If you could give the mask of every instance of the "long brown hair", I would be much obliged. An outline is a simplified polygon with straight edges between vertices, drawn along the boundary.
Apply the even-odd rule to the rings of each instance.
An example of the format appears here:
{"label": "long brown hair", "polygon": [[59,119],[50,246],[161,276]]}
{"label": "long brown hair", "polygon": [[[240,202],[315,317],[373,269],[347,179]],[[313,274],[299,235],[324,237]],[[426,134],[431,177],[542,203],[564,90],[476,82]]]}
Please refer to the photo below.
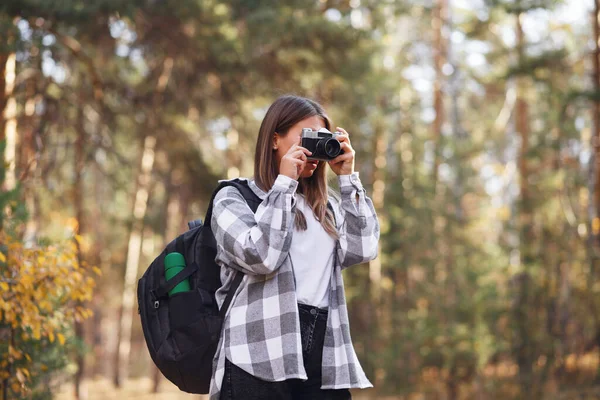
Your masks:
{"label": "long brown hair", "polygon": [[[331,123],[322,106],[313,100],[293,95],[286,95],[278,98],[269,108],[261,124],[256,145],[254,167],[254,179],[258,187],[267,192],[271,189],[279,173],[279,166],[272,147],[274,132],[283,137],[285,137],[292,126],[307,118],[317,116],[321,118],[326,128],[330,129]],[[337,239],[338,235],[333,216],[327,205],[329,191],[326,174],[326,163],[320,161],[312,176],[307,178],[299,178],[298,192],[304,195],[307,203],[327,233]],[[306,218],[300,211],[296,209],[295,225],[298,230],[307,230]]]}

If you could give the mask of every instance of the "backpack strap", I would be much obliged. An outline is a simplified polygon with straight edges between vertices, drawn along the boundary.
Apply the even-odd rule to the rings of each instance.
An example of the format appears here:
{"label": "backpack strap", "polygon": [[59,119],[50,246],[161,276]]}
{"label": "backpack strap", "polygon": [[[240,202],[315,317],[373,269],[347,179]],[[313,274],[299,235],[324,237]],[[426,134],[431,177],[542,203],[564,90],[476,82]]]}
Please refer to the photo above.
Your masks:
{"label": "backpack strap", "polygon": [[197,268],[197,264],[193,263],[186,266],[173,277],[167,281],[162,276],[161,281],[166,283],[160,285],[159,287],[151,291],[151,293],[154,299],[160,299],[166,297],[169,291],[171,291],[173,288],[196,272]]}
{"label": "backpack strap", "polygon": [[[212,216],[214,199],[217,193],[226,186],[232,186],[239,190],[254,214],[262,201],[250,188],[247,180],[234,179],[229,181],[222,181],[213,193],[205,218],[204,226],[210,229]],[[242,281],[244,273],[236,270],[236,274],[229,290],[219,312],[220,315],[223,319],[232,301],[234,295]]]}
{"label": "backpack strap", "polygon": [[236,271],[236,275],[229,290],[223,303],[219,311],[219,314],[223,319],[232,301],[234,293],[236,292],[243,278],[243,273]]}
{"label": "backpack strap", "polygon": [[232,180],[220,182],[218,186],[214,191],[211,197],[208,209],[205,216],[204,225],[208,225],[210,227],[212,217],[214,200],[218,192],[225,187],[232,186],[238,189],[246,201],[253,212],[255,213],[258,207],[262,202],[262,201],[252,190],[249,185],[247,180],[234,179]]}

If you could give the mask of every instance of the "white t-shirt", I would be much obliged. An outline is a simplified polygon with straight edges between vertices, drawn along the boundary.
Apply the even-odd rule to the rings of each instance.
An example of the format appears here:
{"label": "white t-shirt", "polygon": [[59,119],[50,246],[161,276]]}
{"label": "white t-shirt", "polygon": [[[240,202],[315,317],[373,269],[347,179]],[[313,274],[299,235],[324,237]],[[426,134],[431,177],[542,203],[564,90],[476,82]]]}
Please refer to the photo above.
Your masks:
{"label": "white t-shirt", "polygon": [[292,261],[296,282],[296,295],[299,303],[325,308],[329,305],[328,297],[333,264],[333,255],[335,248],[335,241],[324,229],[315,216],[312,210],[307,204],[303,195],[296,193],[296,207],[304,214],[307,224],[307,231],[294,230],[289,254]]}

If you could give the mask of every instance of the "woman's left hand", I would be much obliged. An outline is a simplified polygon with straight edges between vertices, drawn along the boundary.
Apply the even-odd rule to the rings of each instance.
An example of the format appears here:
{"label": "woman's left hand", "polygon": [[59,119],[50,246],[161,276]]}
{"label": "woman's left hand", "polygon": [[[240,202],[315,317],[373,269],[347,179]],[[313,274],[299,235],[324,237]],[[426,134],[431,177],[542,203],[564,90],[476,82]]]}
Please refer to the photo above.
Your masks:
{"label": "woman's left hand", "polygon": [[328,162],[332,170],[338,175],[351,175],[354,171],[354,166],[355,152],[351,145],[349,138],[349,134],[344,129],[340,127],[336,127],[336,130],[342,133],[337,138],[341,145],[342,154],[341,154],[332,160]]}

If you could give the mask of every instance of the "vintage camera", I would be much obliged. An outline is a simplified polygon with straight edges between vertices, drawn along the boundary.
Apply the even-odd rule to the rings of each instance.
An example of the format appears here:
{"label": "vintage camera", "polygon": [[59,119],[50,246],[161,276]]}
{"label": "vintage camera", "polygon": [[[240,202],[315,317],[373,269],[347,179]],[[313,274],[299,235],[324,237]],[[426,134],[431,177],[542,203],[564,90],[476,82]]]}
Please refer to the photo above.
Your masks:
{"label": "vintage camera", "polygon": [[337,140],[337,136],[341,134],[338,132],[332,133],[324,127],[317,131],[310,128],[302,128],[301,145],[313,153],[308,159],[313,159],[318,160],[329,161],[341,154],[341,143]]}

